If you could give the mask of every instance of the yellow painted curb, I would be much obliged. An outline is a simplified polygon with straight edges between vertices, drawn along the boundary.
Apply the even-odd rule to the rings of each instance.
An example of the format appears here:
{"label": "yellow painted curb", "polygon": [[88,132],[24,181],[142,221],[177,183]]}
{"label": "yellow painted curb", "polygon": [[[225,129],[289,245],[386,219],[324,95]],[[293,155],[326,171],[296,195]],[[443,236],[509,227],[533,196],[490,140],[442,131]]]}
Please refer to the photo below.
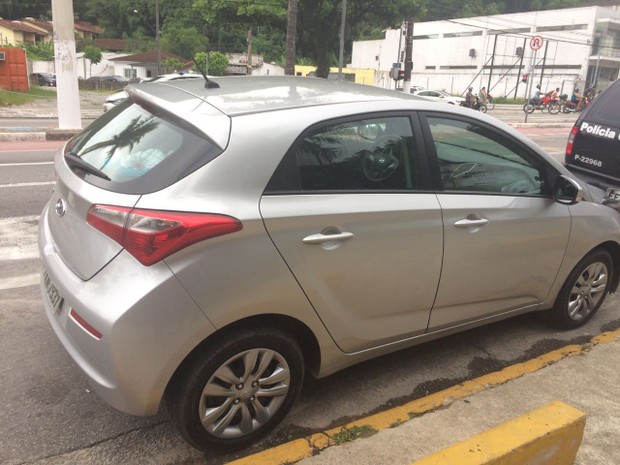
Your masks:
{"label": "yellow painted curb", "polygon": [[415,462],[413,465],[519,465],[525,464],[548,465],[573,465],[583,437],[586,419],[584,413],[561,402],[555,402],[546,406],[503,424]]}
{"label": "yellow painted curb", "polygon": [[[590,343],[582,345],[570,345],[542,355],[536,358],[507,367],[497,372],[488,374],[405,404],[349,423],[337,428],[331,429],[304,439],[299,439],[229,463],[229,465],[248,465],[260,463],[262,465],[281,465],[294,463],[312,455],[317,452],[333,445],[338,445],[333,436],[346,430],[358,427],[362,427],[376,431],[396,426],[417,416],[435,410],[440,407],[449,405],[455,401],[502,384],[527,374],[532,373],[566,358],[588,352],[594,345],[613,342],[620,339],[620,328],[613,331],[602,333],[591,339]],[[512,465],[512,462],[502,462],[502,465]]]}

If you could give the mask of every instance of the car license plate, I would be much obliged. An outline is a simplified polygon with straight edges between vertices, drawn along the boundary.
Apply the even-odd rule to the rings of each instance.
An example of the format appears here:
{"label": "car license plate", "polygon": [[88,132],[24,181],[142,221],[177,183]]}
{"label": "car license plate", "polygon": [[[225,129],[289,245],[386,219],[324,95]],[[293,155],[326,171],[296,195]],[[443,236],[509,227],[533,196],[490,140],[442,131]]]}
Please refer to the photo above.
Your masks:
{"label": "car license plate", "polygon": [[620,189],[607,189],[607,196],[611,198],[616,200],[620,200]]}
{"label": "car license plate", "polygon": [[52,282],[46,271],[43,271],[43,282],[48,300],[52,308],[53,313],[57,313],[59,310],[62,303],[63,299]]}

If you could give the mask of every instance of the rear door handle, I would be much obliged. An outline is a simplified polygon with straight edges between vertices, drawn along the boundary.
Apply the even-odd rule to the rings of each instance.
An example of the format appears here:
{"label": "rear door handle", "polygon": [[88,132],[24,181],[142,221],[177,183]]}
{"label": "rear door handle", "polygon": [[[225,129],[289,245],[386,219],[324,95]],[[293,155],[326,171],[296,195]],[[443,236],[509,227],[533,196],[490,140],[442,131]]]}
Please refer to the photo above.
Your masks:
{"label": "rear door handle", "polygon": [[354,234],[350,232],[342,232],[333,234],[328,234],[318,233],[312,234],[303,238],[303,242],[307,244],[321,244],[327,242],[344,241],[353,238]]}
{"label": "rear door handle", "polygon": [[476,227],[480,227],[485,225],[489,222],[488,219],[481,218],[477,219],[469,219],[465,218],[457,221],[454,224],[455,227],[461,228]]}

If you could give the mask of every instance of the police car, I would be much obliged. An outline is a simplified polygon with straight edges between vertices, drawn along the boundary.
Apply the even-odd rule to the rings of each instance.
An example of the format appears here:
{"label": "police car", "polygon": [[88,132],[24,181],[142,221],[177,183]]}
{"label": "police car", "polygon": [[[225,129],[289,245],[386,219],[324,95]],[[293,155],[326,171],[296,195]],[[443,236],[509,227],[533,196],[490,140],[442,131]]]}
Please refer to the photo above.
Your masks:
{"label": "police car", "polygon": [[589,183],[606,190],[609,197],[620,200],[620,80],[618,80],[596,98],[583,112],[577,120],[571,131],[567,144],[565,158],[565,165],[577,175]]}

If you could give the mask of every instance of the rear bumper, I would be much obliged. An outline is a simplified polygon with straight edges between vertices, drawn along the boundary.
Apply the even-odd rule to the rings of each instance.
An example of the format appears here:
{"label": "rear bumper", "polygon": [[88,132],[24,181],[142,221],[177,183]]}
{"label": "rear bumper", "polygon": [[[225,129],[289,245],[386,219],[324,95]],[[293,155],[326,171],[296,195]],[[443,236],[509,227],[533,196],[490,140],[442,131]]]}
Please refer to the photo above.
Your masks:
{"label": "rear bumper", "polygon": [[589,170],[569,164],[565,164],[566,168],[577,177],[587,183],[604,190],[611,189],[615,189],[620,190],[620,179],[605,176]]}
{"label": "rear bumper", "polygon": [[[180,284],[164,262],[145,268],[126,252],[122,252],[88,281],[81,280],[65,265],[56,251],[48,224],[46,207],[40,219],[39,232],[39,247],[43,268],[64,300],[58,310],[54,312],[42,281],[41,295],[46,314],[57,336],[70,355],[86,375],[95,392],[105,401],[117,409],[135,415],[148,415],[157,413],[165,389],[172,375],[180,363],[195,346],[213,332],[214,328]],[[76,318],[70,315],[71,309],[101,334],[101,338],[93,337]]]}

